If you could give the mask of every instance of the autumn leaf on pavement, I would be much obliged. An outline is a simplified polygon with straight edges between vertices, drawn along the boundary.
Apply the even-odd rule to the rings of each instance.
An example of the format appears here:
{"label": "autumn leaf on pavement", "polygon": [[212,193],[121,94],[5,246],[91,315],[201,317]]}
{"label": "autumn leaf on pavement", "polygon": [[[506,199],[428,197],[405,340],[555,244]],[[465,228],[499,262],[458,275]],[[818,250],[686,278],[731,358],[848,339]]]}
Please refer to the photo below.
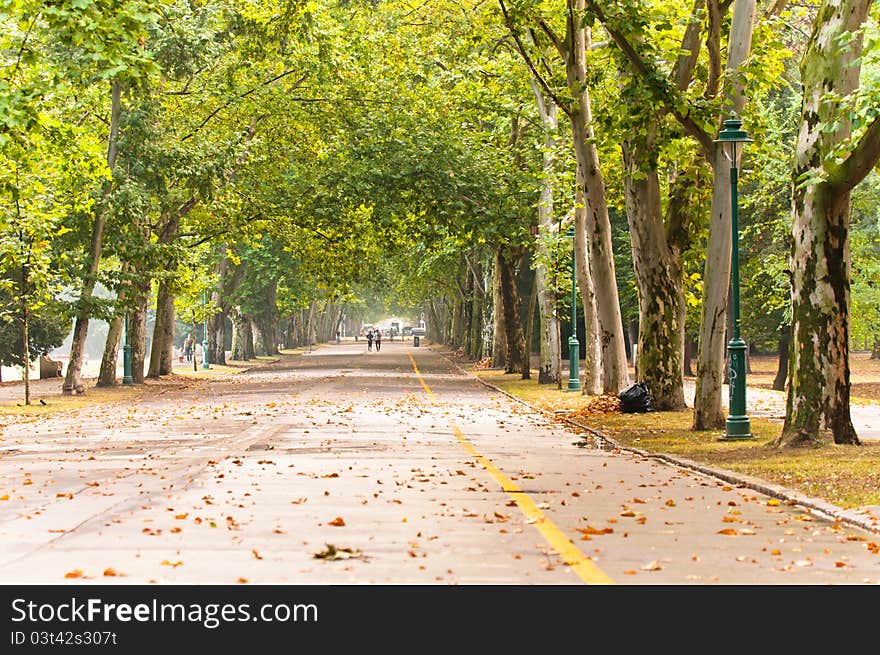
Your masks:
{"label": "autumn leaf on pavement", "polygon": [[654,560],[640,567],[643,571],[652,571],[661,570],[662,567],[657,560]]}
{"label": "autumn leaf on pavement", "polygon": [[83,571],[79,569],[75,569],[64,574],[64,578],[71,579],[80,578],[84,577]]}
{"label": "autumn leaf on pavement", "polygon": [[600,535],[609,534],[614,532],[613,528],[595,528],[589,525],[584,528],[576,528],[577,531],[585,535]]}
{"label": "autumn leaf on pavement", "polygon": [[103,576],[108,577],[115,577],[125,575],[123,574],[118,572],[114,569],[111,567],[107,567],[103,572]]}
{"label": "autumn leaf on pavement", "polygon": [[718,534],[729,535],[736,535],[738,534],[736,530],[731,528],[727,528],[718,531]]}
{"label": "autumn leaf on pavement", "polygon": [[332,560],[361,559],[365,559],[361,550],[344,547],[337,547],[332,544],[326,544],[326,550],[313,553],[313,557],[317,559]]}
{"label": "autumn leaf on pavement", "polygon": [[329,522],[328,525],[339,527],[346,526],[345,522],[342,517],[336,517],[336,518]]}
{"label": "autumn leaf on pavement", "polygon": [[160,565],[167,566],[171,566],[172,568],[176,568],[184,563],[180,560],[172,562],[168,560],[163,560]]}

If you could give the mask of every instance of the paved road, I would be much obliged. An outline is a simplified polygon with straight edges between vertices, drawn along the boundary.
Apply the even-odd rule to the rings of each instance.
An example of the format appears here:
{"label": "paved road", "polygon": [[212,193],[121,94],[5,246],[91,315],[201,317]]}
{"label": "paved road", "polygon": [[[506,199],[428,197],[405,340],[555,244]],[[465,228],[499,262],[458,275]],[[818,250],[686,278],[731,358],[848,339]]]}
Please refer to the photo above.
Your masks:
{"label": "paved road", "polygon": [[[362,342],[324,346],[307,355],[285,357],[274,365],[122,405],[97,407],[1,428],[0,463],[0,559],[5,583],[271,583],[294,584],[400,583],[449,584],[872,584],[880,580],[877,535],[834,524],[752,492],[636,455],[577,446],[578,436],[460,373],[438,353],[404,343],[384,343],[380,353],[367,353]],[[344,559],[316,559],[331,544]]]}

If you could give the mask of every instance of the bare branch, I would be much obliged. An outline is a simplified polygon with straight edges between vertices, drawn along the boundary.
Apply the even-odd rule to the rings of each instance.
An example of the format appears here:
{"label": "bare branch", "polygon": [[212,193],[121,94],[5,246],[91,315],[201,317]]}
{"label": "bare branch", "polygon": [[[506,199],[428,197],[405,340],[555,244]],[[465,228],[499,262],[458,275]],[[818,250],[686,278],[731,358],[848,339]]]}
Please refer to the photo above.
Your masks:
{"label": "bare branch", "polygon": [[[287,70],[276,76],[263,82],[243,93],[229,100],[215,109],[190,133],[182,137],[181,141],[185,141],[192,137],[199,131],[215,116],[221,111],[236,102],[250,95],[260,89],[296,72],[295,70]],[[292,88],[299,88],[307,77],[307,74],[303,74],[294,84]]]}
{"label": "bare branch", "polygon": [[544,91],[567,115],[571,115],[571,110],[567,103],[563,102],[548,84],[546,80],[538,71],[530,56],[528,54],[514,27],[506,6],[503,0],[499,0],[499,4],[502,10],[506,24],[516,44],[517,48],[535,79],[540,85]]}

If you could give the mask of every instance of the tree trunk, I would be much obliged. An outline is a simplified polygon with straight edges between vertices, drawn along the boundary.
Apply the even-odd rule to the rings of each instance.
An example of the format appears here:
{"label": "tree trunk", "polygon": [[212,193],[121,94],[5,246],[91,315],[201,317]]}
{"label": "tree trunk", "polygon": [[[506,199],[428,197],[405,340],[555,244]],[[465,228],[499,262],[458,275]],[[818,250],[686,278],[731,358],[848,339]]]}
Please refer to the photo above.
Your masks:
{"label": "tree trunk", "polygon": [[788,369],[790,337],[790,329],[788,325],[781,327],[778,342],[778,365],[776,375],[772,385],[772,389],[780,391],[785,390]]}
{"label": "tree trunk", "polygon": [[247,343],[250,333],[248,320],[240,311],[237,307],[230,308],[230,315],[233,325],[231,352],[231,359],[238,361],[245,361],[249,360]]}
{"label": "tree trunk", "polygon": [[517,257],[510,252],[497,249],[495,253],[496,261],[496,268],[501,274],[501,293],[503,301],[503,316],[508,346],[506,373],[516,373],[522,370],[525,345],[521,319],[521,298],[518,290],[515,265]]}
{"label": "tree trunk", "polygon": [[522,380],[531,379],[531,363],[532,347],[531,349],[534,322],[535,312],[537,301],[537,274],[533,279],[526,316],[524,340],[525,344],[522,373]]}
{"label": "tree trunk", "polygon": [[[585,231],[589,238],[576,234],[576,248],[590,246],[589,259],[594,285],[599,328],[604,392],[615,393],[629,385],[612,246],[612,235],[605,194],[605,187],[595,143],[590,97],[586,80],[586,52],[590,46],[590,31],[578,21],[584,10],[584,0],[572,0],[575,12],[568,17],[568,41],[571,45],[566,60],[568,84],[575,101],[572,105],[570,116],[574,148],[578,167],[582,173],[585,208],[583,225],[576,225],[576,233]],[[578,262],[584,262],[587,257],[583,254],[577,254]]]}
{"label": "tree trunk", "polygon": [[22,278],[22,291],[21,295],[22,315],[23,360],[24,401],[26,406],[30,404],[30,358],[29,335],[29,313],[27,288],[30,283],[29,275],[27,272],[27,267],[23,267]]}
{"label": "tree trunk", "polygon": [[[558,109],[555,103],[545,98],[533,77],[530,82],[544,127],[543,174],[541,191],[538,206],[538,235],[536,251],[535,286],[538,298],[540,335],[538,384],[560,384],[560,351],[558,318],[556,312],[556,294],[550,283],[547,263],[550,259],[548,240],[555,229],[554,223],[555,215],[553,200],[556,162],[555,151],[558,140]],[[529,337],[526,344],[529,349],[531,341]]]}
{"label": "tree trunk", "polygon": [[674,250],[669,247],[662,213],[659,177],[653,161],[655,124],[647,125],[644,134],[635,134],[623,142],[624,180],[625,201],[630,232],[633,261],[639,301],[639,329],[636,379],[646,382],[651,394],[652,406],[658,410],[677,410],[685,408],[682,366],[684,303],[681,263]]}
{"label": "tree trunk", "polygon": [[[583,176],[579,165],[576,172],[575,206],[574,210],[575,220],[575,240],[574,249],[577,260],[576,277],[580,292],[584,314],[584,333],[581,341],[585,347],[585,358],[582,375],[582,395],[598,395],[602,390],[603,385],[602,364],[603,350],[597,303],[596,287],[591,266],[592,249],[590,245],[590,237],[582,226],[586,225],[586,204],[583,193]],[[626,363],[624,358],[624,368]]]}
{"label": "tree trunk", "polygon": [[694,375],[692,367],[692,360],[694,349],[693,339],[689,336],[686,336],[684,343],[683,372],[683,375],[689,377],[693,377]]}
{"label": "tree trunk", "polygon": [[[100,201],[97,203],[88,257],[88,270],[84,276],[76,316],[67,370],[62,389],[63,394],[83,393],[85,389],[81,377],[83,353],[88,331],[90,312],[89,303],[93,296],[100,264],[103,241],[103,236],[108,210],[108,201],[112,188],[112,180],[104,183]],[[112,175],[117,157],[117,140],[121,111],[121,96],[122,88],[120,82],[113,82],[111,89],[111,108],[107,155],[108,168]]]}
{"label": "tree trunk", "polygon": [[115,386],[117,383],[117,364],[121,338],[123,334],[124,320],[124,316],[115,316],[110,322],[104,350],[99,375],[95,386],[104,387]]}
{"label": "tree trunk", "polygon": [[[694,431],[724,427],[725,419],[721,403],[721,391],[723,380],[726,314],[731,265],[731,189],[729,173],[731,163],[720,144],[716,144],[709,156],[714,173],[708,245],[703,280],[703,303],[700,328],[693,427]],[[733,82],[725,86],[722,120],[728,118],[729,112],[742,113],[746,99],[741,82],[735,81],[735,73],[750,53],[756,0],[735,0],[730,30],[727,69]]]}
{"label": "tree trunk", "polygon": [[157,295],[156,312],[149,366],[148,377],[155,378],[170,374],[173,369],[172,353],[175,321],[174,297],[171,291],[169,282],[163,279],[159,284]]}
{"label": "tree trunk", "polygon": [[145,279],[134,287],[134,305],[131,311],[129,327],[130,331],[129,340],[131,346],[132,364],[132,379],[135,384],[143,384],[145,380],[145,369],[147,334],[147,307],[149,299],[150,283],[149,279]]}
{"label": "tree trunk", "polygon": [[504,318],[503,298],[501,290],[501,273],[499,269],[499,260],[496,256],[494,263],[493,284],[493,309],[492,313],[493,319],[493,336],[492,359],[492,367],[496,369],[501,369],[507,367],[507,347],[506,334],[503,316]]}
{"label": "tree trunk", "polygon": [[257,357],[266,356],[268,352],[265,339],[265,333],[262,327],[258,321],[251,317],[249,317],[249,324],[252,337],[253,349],[254,356]]}
{"label": "tree trunk", "polygon": [[790,264],[792,275],[792,319],[786,419],[777,446],[791,446],[831,440],[836,444],[860,444],[850,416],[849,326],[850,280],[849,222],[851,210],[850,191],[873,167],[880,156],[880,137],[876,118],[843,162],[830,154],[852,135],[851,110],[845,99],[858,88],[862,45],[862,27],[871,4],[870,0],[824,0],[820,7],[801,67],[803,94],[800,134],[796,145],[792,209],[792,246]]}
{"label": "tree trunk", "polygon": [[218,308],[217,312],[208,319],[208,337],[209,361],[214,364],[221,365],[226,365],[225,345],[226,329],[226,307],[224,301],[223,292],[229,268],[229,257],[223,256],[215,266],[215,272],[218,277],[217,285],[211,290],[211,299],[212,305]]}
{"label": "tree trunk", "polygon": [[471,267],[469,267],[473,279],[472,284],[473,290],[471,302],[471,324],[470,328],[468,353],[472,360],[478,360],[482,358],[483,348],[483,343],[484,303],[483,298],[484,294],[482,284],[482,264],[478,261]]}
{"label": "tree trunk", "polygon": [[876,336],[874,338],[870,359],[875,360],[880,359],[880,337]]}

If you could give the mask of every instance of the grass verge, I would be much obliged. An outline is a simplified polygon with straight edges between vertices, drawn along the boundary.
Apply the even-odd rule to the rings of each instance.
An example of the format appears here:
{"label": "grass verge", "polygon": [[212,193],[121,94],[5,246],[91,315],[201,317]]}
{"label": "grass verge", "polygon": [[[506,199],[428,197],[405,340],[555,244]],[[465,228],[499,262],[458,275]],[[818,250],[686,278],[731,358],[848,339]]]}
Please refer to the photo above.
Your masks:
{"label": "grass verge", "polygon": [[[867,442],[861,446],[840,446],[831,444],[815,447],[780,450],[769,447],[769,443],[780,434],[781,423],[759,418],[750,419],[754,440],[732,442],[720,441],[723,431],[691,432],[692,410],[677,412],[654,412],[646,414],[628,414],[614,413],[571,416],[574,420],[607,436],[622,446],[633,447],[652,453],[678,456],[709,466],[752,476],[793,489],[810,496],[821,498],[844,508],[880,505],[880,442]],[[583,409],[593,398],[576,393],[569,393],[537,384],[537,380],[520,380],[518,375],[508,375],[496,370],[471,370],[479,377],[531,405],[551,412]]]}

